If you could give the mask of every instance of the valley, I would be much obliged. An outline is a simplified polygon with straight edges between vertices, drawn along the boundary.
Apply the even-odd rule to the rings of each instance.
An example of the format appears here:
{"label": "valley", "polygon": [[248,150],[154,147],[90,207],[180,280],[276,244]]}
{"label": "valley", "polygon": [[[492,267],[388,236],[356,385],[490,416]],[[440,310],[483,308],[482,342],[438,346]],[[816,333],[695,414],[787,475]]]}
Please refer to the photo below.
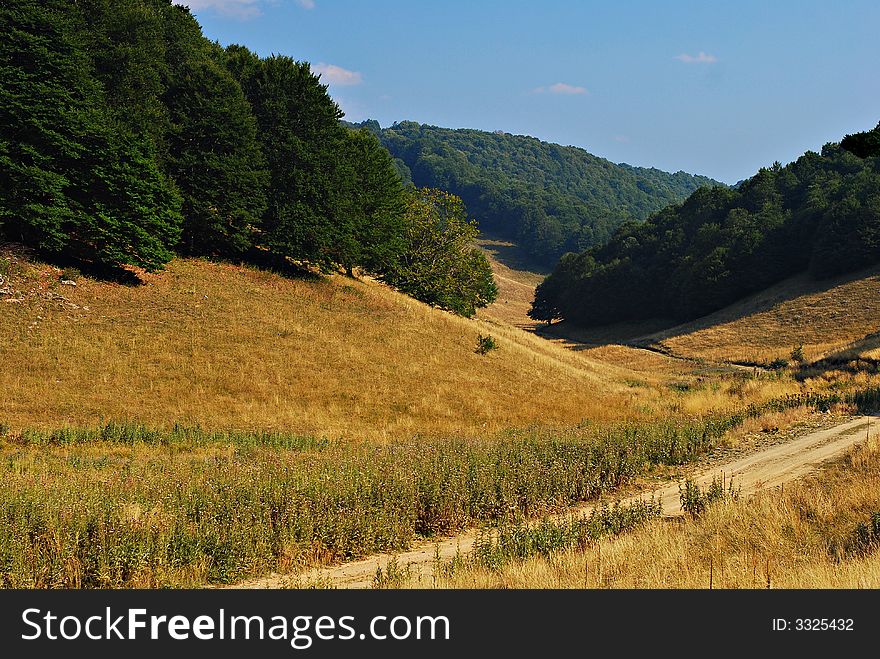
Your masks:
{"label": "valley", "polygon": [[[80,277],[74,286],[58,284],[58,271],[17,248],[5,251],[3,410],[7,518],[39,500],[42,512],[6,538],[30,537],[29,545],[0,546],[12,558],[5,578],[10,586],[183,586],[237,584],[245,587],[433,585],[440,565],[468,562],[469,550],[488,529],[509,524],[569,524],[596,508],[595,500],[631,502],[659,496],[658,515],[681,515],[677,504],[681,480],[693,476],[701,489],[721,472],[739,482],[743,498],[811,473],[818,464],[839,459],[862,440],[878,379],[870,370],[826,368],[810,373],[812,362],[847,348],[867,358],[874,346],[859,320],[841,336],[835,323],[815,322],[803,340],[806,361],[782,369],[736,367],[724,358],[732,353],[702,351],[700,333],[719,331],[726,317],[731,343],[746,344],[752,324],[764,323],[763,339],[786,350],[793,316],[824,309],[823,296],[833,296],[838,317],[855,317],[873,286],[873,270],[818,287],[795,282],[689,326],[639,335],[650,325],[571,334],[565,323],[536,324],[526,315],[530,294],[541,275],[510,267],[515,244],[484,240],[499,285],[499,298],[473,319],[462,318],[409,299],[368,277],[289,278],[257,269],[194,259],[173,261],[162,274],[138,273],[145,283],[135,287]],[[85,525],[95,527],[100,553],[74,543]],[[71,488],[88,504],[78,511],[53,504]],[[675,356],[637,346],[662,345],[668,335],[681,342]],[[481,355],[474,350],[477,334],[495,336],[497,348]],[[126,559],[103,553],[120,542],[131,543]],[[39,522],[47,535],[19,535]],[[50,537],[57,549],[47,555],[41,547]]]}
{"label": "valley", "polygon": [[[793,58],[760,58],[737,37],[693,48],[678,27],[706,21],[706,35],[727,27],[762,38],[751,26],[759,20],[774,51],[799,30],[789,8],[702,12],[566,5],[562,14],[547,7],[377,8],[312,0],[13,0],[0,6],[0,587],[8,589],[409,588],[880,588],[880,457],[875,426],[880,408],[880,130],[869,85],[872,39],[835,62],[858,38],[836,43],[810,32],[791,42]],[[853,10],[838,27],[871,26],[867,6]]]}

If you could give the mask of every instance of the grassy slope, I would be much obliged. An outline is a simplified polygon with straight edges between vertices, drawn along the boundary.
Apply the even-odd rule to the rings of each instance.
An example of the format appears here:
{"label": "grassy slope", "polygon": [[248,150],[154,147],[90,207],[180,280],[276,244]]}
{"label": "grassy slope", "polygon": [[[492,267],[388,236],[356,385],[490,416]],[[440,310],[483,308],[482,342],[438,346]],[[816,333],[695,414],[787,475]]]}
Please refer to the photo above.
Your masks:
{"label": "grassy slope", "polygon": [[483,239],[477,242],[489,259],[498,288],[498,297],[492,305],[478,312],[478,317],[493,320],[524,329],[532,329],[536,324],[527,314],[533,300],[535,288],[543,279],[546,273],[541,274],[539,269],[524,261],[516,245],[507,241],[487,239]]}
{"label": "grassy slope", "polygon": [[[463,319],[425,306],[376,283],[333,276],[321,281],[289,280],[265,271],[195,260],[175,260],[161,274],[145,275],[147,285],[134,287],[82,279],[76,287],[60,285],[56,268],[28,263],[8,253],[0,259],[14,293],[0,297],[0,389],[0,420],[14,427],[53,427],[99,423],[102,419],[133,420],[164,428],[177,422],[209,428],[278,429],[328,436],[378,439],[417,433],[483,432],[536,423],[577,423],[586,418],[600,420],[631,415],[633,395],[623,383],[627,372],[592,361],[516,329],[489,321]],[[478,333],[492,333],[501,348],[483,356],[473,353]]]}
{"label": "grassy slope", "polygon": [[[329,451],[278,451],[272,447],[239,447],[221,438],[204,445],[140,444],[132,447],[99,441],[72,447],[25,443],[12,432],[1,446],[8,468],[10,520],[37,501],[59,533],[78,533],[67,504],[70,491],[90,505],[75,509],[106,516],[108,536],[141,548],[140,528],[175,532],[174,520],[188,520],[187,505],[229,490],[216,511],[200,528],[186,526],[197,560],[174,573],[138,564],[134,573],[100,574],[108,583],[166,584],[229,580],[271,569],[289,569],[299,562],[333,560],[354,527],[367,544],[354,552],[407,545],[410,527],[370,518],[363,504],[365,493],[383,501],[387,493],[364,484],[359,455],[386,478],[395,468],[406,494],[417,461],[438,478],[437,492],[444,492],[446,475],[432,466],[436,451],[461,452],[448,434],[479,436],[490,453],[517,445],[508,433],[498,442],[491,434],[518,425],[570,425],[585,420],[681,418],[682,414],[734,407],[799,390],[799,385],[787,377],[731,371],[711,373],[696,364],[622,346],[572,350],[506,324],[498,307],[522,292],[530,277],[511,269],[508,278],[518,285],[477,320],[462,319],[415,302],[374,282],[332,277],[320,281],[290,280],[259,270],[196,260],[176,260],[161,274],[145,276],[146,286],[129,287],[81,278],[77,287],[59,284],[57,269],[6,252],[1,254],[0,330],[6,340],[0,345],[0,421],[16,428],[92,424],[104,419],[129,419],[164,428],[177,422],[211,428],[274,429],[325,436],[377,440],[422,435],[407,444],[412,455],[391,444],[387,465],[377,464],[372,447],[345,443]],[[354,512],[339,519],[309,518],[331,538],[312,547],[290,529],[291,537],[277,542],[263,523],[230,525],[226,517],[248,502],[261,514],[293,482],[334,510],[340,491]],[[473,353],[477,334],[489,332],[499,341],[501,349],[482,357]],[[225,559],[199,560],[212,545],[250,548],[244,559],[233,551]],[[38,546],[7,549],[24,560],[52,558]],[[530,466],[525,482],[535,483],[554,474]],[[580,434],[549,433],[581,445]],[[51,570],[45,584],[69,583]],[[180,511],[162,498],[177,492]],[[353,480],[337,467],[343,463],[360,476]],[[543,493],[535,500],[544,506],[557,495]],[[339,485],[329,499],[326,477]],[[602,363],[603,351],[621,353]],[[849,304],[838,290],[834,303]],[[283,500],[297,510],[297,499]]]}
{"label": "grassy slope", "polygon": [[[647,388],[655,392],[669,386],[690,389],[670,409],[687,413],[722,407],[736,401],[757,401],[794,392],[799,388],[788,376],[771,381],[740,381],[744,371],[726,366],[726,362],[768,364],[778,358],[789,359],[794,347],[802,345],[806,363],[800,374],[808,388],[825,388],[839,376],[839,365],[859,358],[880,359],[880,270],[876,267],[819,282],[805,276],[791,278],[704,318],[673,327],[661,320],[642,323],[583,329],[561,323],[550,326],[532,324],[526,315],[537,274],[519,269],[514,248],[497,242],[484,245],[499,279],[500,300],[481,313],[536,332],[549,341],[599,363],[624,368],[632,374],[627,381],[633,389]],[[658,348],[675,356],[634,348],[632,344]],[[815,369],[809,363],[827,357],[832,357],[833,365],[820,363]],[[858,377],[867,381],[872,376],[862,373]]]}
{"label": "grassy slope", "polygon": [[[565,551],[548,558],[536,557],[512,563],[497,571],[469,567],[437,582],[439,587],[480,588],[614,587],[619,588],[701,588],[708,587],[710,558],[715,570],[714,587],[753,588],[775,587],[826,588],[878,587],[880,576],[876,551],[850,550],[858,524],[866,524],[880,508],[876,485],[880,463],[880,449],[875,438],[869,448],[859,449],[830,467],[779,493],[773,490],[748,500],[712,508],[702,519],[652,522],[642,529],[600,542],[590,549]],[[599,328],[577,333],[564,325],[540,329],[545,336],[600,362],[627,366],[641,373],[644,382],[656,387],[664,382],[658,374],[677,376],[700,371],[682,360],[625,346],[617,342],[657,344],[679,356],[698,360],[769,362],[779,357],[788,359],[793,346],[802,345],[808,361],[836,355],[880,358],[880,271],[873,268],[822,282],[797,276],[711,315],[686,324],[657,331],[662,323]],[[749,422],[736,432],[773,433],[804,417],[803,409]],[[695,403],[699,394],[682,399],[684,411]],[[790,383],[785,377],[778,382],[780,395]],[[529,279],[518,277],[517,295]],[[862,373],[855,382],[872,378]]]}
{"label": "grassy slope", "polygon": [[824,281],[815,281],[804,275],[789,279],[704,318],[661,332],[647,338],[660,341],[678,354],[733,361],[769,362],[777,358],[787,359],[795,346],[803,345],[806,358],[815,360],[877,331],[880,321],[880,268],[873,268]]}
{"label": "grassy slope", "polygon": [[[1,386],[0,421],[18,428],[92,424],[107,420],[132,420],[160,427],[197,424],[207,429],[274,429],[332,437],[379,439],[417,434],[492,433],[512,426],[565,424],[642,417],[661,411],[695,412],[778,396],[798,389],[791,381],[741,382],[735,378],[705,389],[707,372],[693,364],[617,344],[611,331],[585,338],[591,345],[562,337],[553,342],[521,330],[533,327],[526,314],[539,274],[519,268],[511,246],[489,240],[482,246],[491,254],[500,289],[499,300],[470,320],[427,307],[374,282],[332,277],[320,281],[290,280],[265,271],[198,260],[176,260],[161,274],[143,275],[147,284],[136,288],[81,278],[77,287],[59,285],[57,269],[0,251],[0,275],[5,271],[13,293],[0,296]],[[862,336],[880,314],[875,277],[864,277],[752,316],[733,310],[729,322],[707,327],[692,324],[667,341],[677,351],[692,357],[739,358],[750,337],[785,355],[796,341],[786,333],[796,326],[781,309],[803,314],[800,326],[813,332],[796,337],[806,344],[806,354]],[[482,357],[472,352],[479,333],[494,335],[501,348]],[[836,305],[820,323],[810,311]],[[627,340],[644,328],[627,328]]]}

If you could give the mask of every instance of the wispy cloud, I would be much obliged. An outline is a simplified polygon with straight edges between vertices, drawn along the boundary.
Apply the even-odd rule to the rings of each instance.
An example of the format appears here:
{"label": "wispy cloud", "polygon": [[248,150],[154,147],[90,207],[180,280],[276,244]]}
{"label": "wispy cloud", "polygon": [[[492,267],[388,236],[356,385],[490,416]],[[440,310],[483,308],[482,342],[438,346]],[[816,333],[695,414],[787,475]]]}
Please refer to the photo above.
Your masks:
{"label": "wispy cloud", "polygon": [[259,6],[261,0],[176,0],[175,4],[186,6],[195,12],[209,9],[215,11],[220,14],[240,19],[247,19],[252,18],[261,14],[261,10]]}
{"label": "wispy cloud", "polygon": [[338,86],[352,86],[361,84],[363,82],[361,72],[351,71],[333,64],[319,63],[312,67],[315,71],[319,73],[323,82]]}
{"label": "wispy cloud", "polygon": [[628,135],[619,134],[617,135],[612,136],[613,141],[626,144],[626,143],[630,143],[630,139]]}
{"label": "wispy cloud", "polygon": [[566,95],[573,95],[588,94],[589,92],[585,87],[572,85],[566,83],[558,82],[548,86],[543,86],[532,89],[533,93],[548,93]]}
{"label": "wispy cloud", "polygon": [[314,9],[316,5],[314,0],[296,0],[296,3],[301,7],[305,9],[310,10]]}
{"label": "wispy cloud", "polygon": [[676,56],[673,58],[687,64],[700,63],[710,64],[718,61],[716,56],[701,51],[696,55],[692,55],[685,53]]}

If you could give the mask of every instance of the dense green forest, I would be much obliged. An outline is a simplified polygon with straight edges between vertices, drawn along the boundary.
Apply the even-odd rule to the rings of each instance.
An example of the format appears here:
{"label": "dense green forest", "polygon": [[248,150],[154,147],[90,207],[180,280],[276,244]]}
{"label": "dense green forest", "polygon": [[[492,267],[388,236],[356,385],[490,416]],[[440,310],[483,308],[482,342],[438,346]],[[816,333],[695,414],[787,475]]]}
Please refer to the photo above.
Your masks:
{"label": "dense green forest", "polygon": [[608,244],[563,256],[550,276],[538,287],[530,316],[540,320],[566,319],[585,326],[656,317],[683,320],[699,317],[794,274],[807,271],[818,279],[851,271],[880,262],[880,124],[874,130],[845,137],[840,144],[829,143],[818,153],[810,151],[785,167],[777,163],[758,172],[735,189],[720,188],[700,189],[681,204],[673,205],[657,213],[644,223],[628,223],[618,230]]}
{"label": "dense green forest", "polygon": [[[5,0],[0,9],[0,239],[25,244],[58,261],[73,261],[105,276],[129,264],[157,271],[177,253],[252,262],[273,267],[370,272],[428,303],[466,313],[495,299],[486,259],[472,246],[461,250],[459,235],[472,236],[468,222],[442,222],[446,209],[431,190],[406,189],[389,153],[370,130],[353,130],[341,124],[342,113],[308,63],[279,55],[262,58],[241,46],[223,47],[205,38],[189,10],[163,0]],[[442,295],[422,275],[414,232],[420,229],[440,234],[457,268]]]}
{"label": "dense green forest", "polygon": [[356,125],[373,131],[395,158],[399,171],[417,185],[435,187],[450,191],[463,199],[471,215],[478,219],[481,230],[514,240],[539,263],[551,267],[562,254],[604,243],[618,226],[628,220],[643,220],[653,212],[685,198],[700,186],[720,185],[714,180],[681,172],[671,174],[658,170],[619,165],[593,155],[582,149],[544,142],[532,137],[472,130],[454,130],[402,121],[382,130],[375,120]]}

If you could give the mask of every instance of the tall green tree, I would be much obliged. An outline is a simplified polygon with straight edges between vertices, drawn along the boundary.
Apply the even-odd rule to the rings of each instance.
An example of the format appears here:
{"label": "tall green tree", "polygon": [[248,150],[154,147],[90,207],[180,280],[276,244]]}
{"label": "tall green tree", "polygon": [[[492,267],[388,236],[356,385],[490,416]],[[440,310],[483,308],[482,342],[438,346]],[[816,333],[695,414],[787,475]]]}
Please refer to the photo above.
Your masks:
{"label": "tall green tree", "polygon": [[340,200],[334,189],[338,176],[337,172],[347,136],[346,129],[339,124],[342,113],[308,63],[277,55],[262,59],[240,45],[227,48],[226,65],[242,86],[256,116],[262,148],[270,173],[267,210],[263,216],[258,240],[259,246],[282,258],[328,267],[334,266],[334,218],[339,215],[334,205]]}
{"label": "tall green tree", "polygon": [[89,75],[89,64],[76,30],[75,15],[67,10],[63,1],[17,0],[0,4],[0,115],[0,156],[2,203],[0,207],[0,224],[8,238],[21,241],[49,251],[60,251],[67,242],[67,230],[80,212],[69,193],[75,182],[75,166],[87,150],[86,138],[95,119],[98,88]]}
{"label": "tall green tree", "polygon": [[61,0],[10,0],[0,7],[0,62],[0,121],[4,127],[0,145],[0,220],[7,238],[22,241],[50,253],[65,255],[104,266],[131,264],[151,269],[160,268],[172,255],[170,248],[176,242],[180,227],[179,198],[152,158],[151,147],[142,137],[118,130],[106,108],[106,102],[88,50],[88,31],[79,5]]}
{"label": "tall green tree", "polygon": [[88,50],[92,58],[96,77],[103,88],[107,113],[118,129],[144,138],[151,145],[157,161],[161,167],[167,154],[166,136],[169,129],[168,111],[162,98],[167,85],[169,56],[167,27],[172,16],[187,11],[183,8],[172,6],[168,0],[77,0],[87,30]]}
{"label": "tall green tree", "polygon": [[338,163],[335,197],[332,207],[335,213],[332,239],[334,259],[351,275],[357,266],[374,273],[387,272],[395,266],[398,256],[405,249],[404,226],[405,197],[402,184],[392,158],[373,133],[365,129],[348,131],[345,141],[342,162]]}
{"label": "tall green tree", "polygon": [[168,85],[163,97],[170,118],[168,168],[182,194],[184,218],[180,249],[190,254],[240,258],[252,247],[267,208],[266,195],[269,182],[268,171],[258,138],[256,120],[241,87],[222,63],[225,56],[220,48],[207,42],[194,18],[188,12],[174,11],[168,22],[169,42]]}
{"label": "tall green tree", "polygon": [[174,247],[178,243],[182,224],[180,195],[172,183],[159,169],[154,159],[151,145],[123,135],[95,145],[79,183],[77,194],[83,198],[81,204],[84,209],[69,232],[69,243],[65,251],[69,255],[104,266],[116,267],[127,264],[140,266],[150,271],[161,269],[174,255]]}
{"label": "tall green tree", "polygon": [[382,276],[383,280],[409,295],[428,304],[468,317],[472,316],[478,308],[485,307],[496,299],[498,293],[491,267],[485,255],[475,246],[474,240],[480,234],[475,221],[468,221],[463,202],[456,196],[438,189],[414,189],[409,193],[405,219],[406,229],[406,245],[396,267]]}

